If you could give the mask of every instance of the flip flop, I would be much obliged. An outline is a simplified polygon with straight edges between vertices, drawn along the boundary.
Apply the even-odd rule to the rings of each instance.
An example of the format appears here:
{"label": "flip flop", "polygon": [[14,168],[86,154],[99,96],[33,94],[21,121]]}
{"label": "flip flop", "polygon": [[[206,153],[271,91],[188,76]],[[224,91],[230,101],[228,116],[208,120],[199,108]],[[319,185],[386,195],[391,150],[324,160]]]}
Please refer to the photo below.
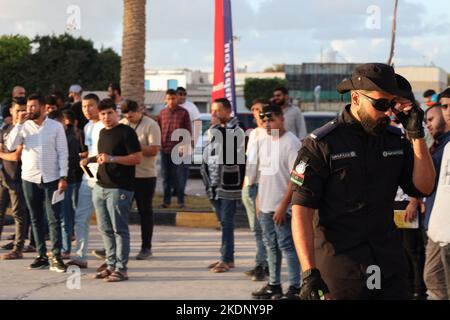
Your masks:
{"label": "flip flop", "polygon": [[219,273],[228,272],[230,270],[229,266],[225,263],[223,262],[221,262],[213,268],[210,270],[215,273]]}
{"label": "flip flop", "polygon": [[116,271],[112,273],[108,277],[104,279],[104,281],[109,282],[119,282],[123,281],[128,280],[128,276],[125,274],[121,272]]}

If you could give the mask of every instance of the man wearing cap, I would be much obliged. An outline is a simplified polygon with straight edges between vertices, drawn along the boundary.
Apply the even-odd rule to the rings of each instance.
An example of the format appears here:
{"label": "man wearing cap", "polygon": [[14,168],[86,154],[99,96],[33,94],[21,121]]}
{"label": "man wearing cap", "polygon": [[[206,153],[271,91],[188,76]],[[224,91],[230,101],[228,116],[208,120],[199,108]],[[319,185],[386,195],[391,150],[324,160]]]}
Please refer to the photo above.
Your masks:
{"label": "man wearing cap", "polygon": [[[399,232],[393,221],[393,204],[398,185],[410,196],[416,197],[430,194],[434,188],[435,172],[432,161],[424,140],[423,111],[411,103],[397,103],[395,96],[405,96],[398,86],[393,68],[385,64],[371,63],[357,67],[351,77],[338,85],[337,89],[339,93],[351,92],[351,104],[347,105],[339,117],[311,134],[304,141],[296,161],[291,177],[296,187],[292,200],[293,210],[292,224],[294,241],[302,269],[302,284],[300,299],[407,299],[412,297],[406,276],[407,267]],[[400,129],[388,125],[393,111],[411,139],[411,143],[404,138]]]}
{"label": "man wearing cap", "polygon": [[76,119],[75,124],[75,125],[82,133],[84,127],[88,121],[84,116],[82,110],[82,87],[77,84],[73,84],[69,89],[69,99],[71,103],[71,109],[75,114]]}

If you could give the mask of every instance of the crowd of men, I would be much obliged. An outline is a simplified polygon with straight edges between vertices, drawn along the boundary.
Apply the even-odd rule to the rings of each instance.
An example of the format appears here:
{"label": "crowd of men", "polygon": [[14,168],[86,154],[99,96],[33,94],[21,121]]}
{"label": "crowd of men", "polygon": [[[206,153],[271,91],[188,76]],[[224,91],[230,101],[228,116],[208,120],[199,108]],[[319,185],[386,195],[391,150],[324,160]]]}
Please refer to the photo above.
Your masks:
{"label": "crowd of men", "polygon": [[[236,209],[242,200],[256,243],[255,267],[245,273],[255,281],[268,281],[263,287],[250,295],[258,299],[448,299],[450,291],[450,186],[450,88],[440,93],[425,91],[425,112],[416,101],[410,83],[387,64],[374,63],[358,66],[350,77],[336,86],[340,94],[350,93],[351,101],[337,118],[307,136],[305,120],[300,109],[290,103],[288,90],[283,87],[274,88],[272,100],[256,99],[251,108],[257,127],[247,136],[234,113],[230,101],[225,98],[214,100],[211,109],[211,125],[208,131],[201,172],[207,195],[220,223],[221,239],[219,259],[207,267],[214,273],[228,272],[235,267],[234,236]],[[164,196],[160,208],[170,208],[173,195],[177,200],[177,208],[185,208],[185,191],[193,147],[202,134],[200,116],[197,106],[186,100],[186,89],[168,90],[165,97],[166,105],[155,121],[133,100],[123,99],[119,85],[110,85],[107,99],[100,100],[94,93],[83,94],[81,86],[75,84],[69,88],[69,104],[59,92],[45,98],[36,92],[27,96],[23,87],[14,87],[11,105],[3,110],[4,125],[0,135],[1,152],[0,229],[7,207],[11,208],[15,223],[14,240],[3,260],[21,259],[24,252],[36,251],[39,255],[28,268],[65,272],[68,265],[88,268],[89,228],[94,210],[105,249],[93,251],[105,262],[96,270],[94,278],[114,282],[127,280],[130,250],[129,215],[134,199],[141,219],[141,249],[136,259],[146,259],[152,256],[153,204],[157,175],[156,158],[160,154]],[[416,226],[401,227],[394,224],[394,210],[404,210],[404,221]],[[282,289],[281,270],[283,255],[287,262],[288,289]],[[46,239],[51,242],[51,250],[47,252]],[[29,234],[30,245],[24,245]]]}

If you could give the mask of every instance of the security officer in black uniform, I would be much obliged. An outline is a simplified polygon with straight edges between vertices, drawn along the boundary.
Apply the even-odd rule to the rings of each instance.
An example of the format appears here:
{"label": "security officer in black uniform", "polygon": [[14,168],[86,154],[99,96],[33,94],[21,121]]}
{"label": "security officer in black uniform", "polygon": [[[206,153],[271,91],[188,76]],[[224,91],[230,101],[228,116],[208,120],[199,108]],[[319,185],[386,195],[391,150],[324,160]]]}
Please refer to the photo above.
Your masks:
{"label": "security officer in black uniform", "polygon": [[[371,63],[357,67],[350,78],[336,86],[339,93],[351,92],[351,102],[337,119],[316,130],[304,141],[291,175],[295,190],[292,200],[293,207],[292,225],[294,241],[302,269],[301,299],[408,299],[412,297],[407,278],[407,267],[401,240],[393,220],[393,205],[398,185],[410,196],[417,197],[430,194],[434,188],[435,174],[432,161],[424,140],[423,111],[410,103],[401,105],[394,98],[405,95],[398,86],[393,68],[385,64]],[[388,125],[393,112],[401,122],[412,142],[405,139],[400,129]]]}

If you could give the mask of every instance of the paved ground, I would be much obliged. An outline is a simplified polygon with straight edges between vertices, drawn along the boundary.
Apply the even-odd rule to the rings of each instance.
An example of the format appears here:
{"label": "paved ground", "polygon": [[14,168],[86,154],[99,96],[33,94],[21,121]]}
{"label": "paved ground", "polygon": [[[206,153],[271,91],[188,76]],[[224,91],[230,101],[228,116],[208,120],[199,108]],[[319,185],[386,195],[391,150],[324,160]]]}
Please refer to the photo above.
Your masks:
{"label": "paved ground", "polygon": [[[129,281],[118,283],[106,283],[101,280],[92,279],[95,269],[102,263],[93,256],[89,258],[89,268],[82,270],[80,289],[68,289],[67,283],[74,285],[74,275],[60,274],[46,270],[26,270],[36,254],[26,253],[24,260],[10,261],[0,261],[0,299],[155,299],[174,300],[191,299],[198,300],[221,299],[236,299],[241,300],[250,298],[250,292],[265,284],[251,281],[243,272],[252,267],[254,259],[254,240],[249,230],[239,229],[235,232],[236,242],[236,268],[229,272],[221,274],[211,273],[205,266],[216,260],[220,241],[220,232],[212,229],[203,229],[157,226],[155,229],[153,257],[145,262],[132,259],[137,253],[140,247],[138,226],[131,226],[132,239]],[[91,232],[90,250],[102,248],[102,242],[96,227],[92,225]],[[4,232],[4,236],[13,232],[13,226],[6,226]],[[283,280],[286,280],[286,275],[283,271]],[[2,246],[7,241],[1,241]],[[6,252],[0,249],[0,253]]]}

